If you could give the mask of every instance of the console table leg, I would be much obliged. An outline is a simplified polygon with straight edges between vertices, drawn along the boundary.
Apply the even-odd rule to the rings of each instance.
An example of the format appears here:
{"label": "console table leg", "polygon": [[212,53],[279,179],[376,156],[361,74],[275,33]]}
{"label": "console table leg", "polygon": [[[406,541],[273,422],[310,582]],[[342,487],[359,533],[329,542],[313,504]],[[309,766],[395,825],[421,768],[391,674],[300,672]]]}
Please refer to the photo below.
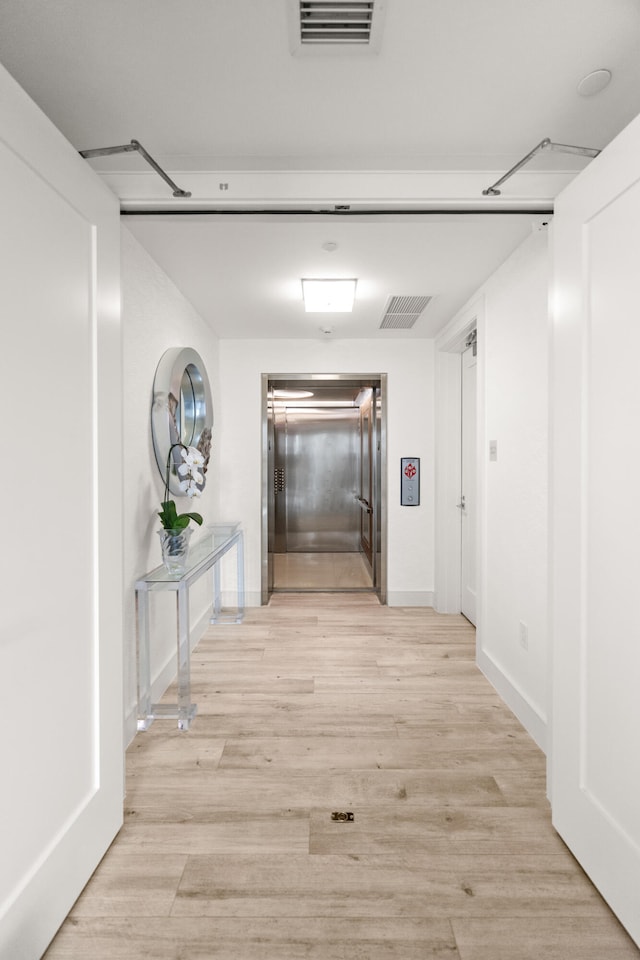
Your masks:
{"label": "console table leg", "polygon": [[191,703],[190,666],[190,636],[189,613],[189,596],[187,587],[181,585],[177,592],[178,674],[178,727],[182,730],[188,730],[197,712],[197,706]]}
{"label": "console table leg", "polygon": [[213,566],[213,616],[211,622],[217,622],[220,617],[222,607],[221,598],[221,583],[219,561],[216,561]]}
{"label": "console table leg", "polygon": [[219,564],[219,557],[213,565],[213,604],[212,615],[210,619],[210,624],[225,623],[239,623],[243,621],[245,600],[244,587],[244,562],[243,535],[241,531],[233,537],[230,546],[236,546],[237,577],[237,609],[235,613],[222,614],[221,582]]}
{"label": "console table leg", "polygon": [[149,595],[147,589],[138,589],[136,593],[137,654],[138,658],[138,711],[137,730],[142,731],[147,730],[153,721],[153,713],[151,701],[150,662],[149,613]]}
{"label": "console table leg", "polygon": [[238,593],[237,602],[237,617],[236,622],[242,622],[244,615],[244,606],[245,602],[244,593],[244,545],[242,532],[236,542],[237,568],[237,589]]}

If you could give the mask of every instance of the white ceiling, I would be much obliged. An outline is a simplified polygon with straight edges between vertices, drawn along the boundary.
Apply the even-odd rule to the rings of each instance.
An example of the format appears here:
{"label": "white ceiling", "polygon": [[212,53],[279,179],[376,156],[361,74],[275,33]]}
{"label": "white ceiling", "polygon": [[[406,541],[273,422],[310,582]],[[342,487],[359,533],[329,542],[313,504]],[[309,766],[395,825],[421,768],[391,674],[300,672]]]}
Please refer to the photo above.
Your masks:
{"label": "white ceiling", "polygon": [[[0,5],[0,60],[78,150],[139,140],[180,184],[181,173],[192,193],[191,208],[242,206],[255,209],[291,206],[291,178],[273,176],[286,171],[379,171],[370,199],[385,210],[396,196],[412,197],[416,171],[460,171],[438,188],[441,207],[467,209],[469,170],[487,186],[543,138],[602,149],[640,110],[640,0],[387,0],[379,52],[296,55],[290,46],[290,0],[2,0]],[[409,336],[430,336],[542,219],[534,214],[512,215],[433,217],[171,216],[129,217],[124,221],[222,337],[318,336],[319,318],[303,314],[298,285],[301,276],[358,276],[360,298],[354,315],[333,317],[334,336],[390,336],[377,328],[390,295],[429,294],[435,298]],[[159,209],[176,203],[138,155],[128,154],[101,166],[123,172],[129,180],[109,181],[122,197],[148,196],[151,181]],[[503,191],[527,210],[535,175],[544,178],[549,170],[574,172],[585,163],[559,153],[533,160],[531,175],[518,174]],[[235,171],[271,171],[267,198],[242,183],[228,196],[216,190]],[[583,76],[602,67],[612,71],[612,83],[596,97],[580,97],[575,87]],[[325,180],[322,210],[339,201],[331,180]],[[202,173],[211,173],[217,196],[200,189]],[[550,178],[538,196],[554,197],[559,181]],[[334,254],[321,249],[326,240],[339,243]],[[429,186],[425,186],[421,209],[429,209]]]}
{"label": "white ceiling", "polygon": [[[199,217],[194,220],[168,217],[126,217],[125,224],[191,300],[200,315],[206,317],[221,338],[325,337],[320,328],[330,325],[333,338],[432,337],[496,267],[541,222],[550,219],[539,216],[506,214],[482,216],[447,216],[379,218],[283,217]],[[306,314],[303,307],[300,277],[357,277],[357,298],[353,314]],[[426,295],[434,297],[411,331],[378,330],[390,295]],[[337,250],[329,253],[322,248],[325,242],[337,242]]]}

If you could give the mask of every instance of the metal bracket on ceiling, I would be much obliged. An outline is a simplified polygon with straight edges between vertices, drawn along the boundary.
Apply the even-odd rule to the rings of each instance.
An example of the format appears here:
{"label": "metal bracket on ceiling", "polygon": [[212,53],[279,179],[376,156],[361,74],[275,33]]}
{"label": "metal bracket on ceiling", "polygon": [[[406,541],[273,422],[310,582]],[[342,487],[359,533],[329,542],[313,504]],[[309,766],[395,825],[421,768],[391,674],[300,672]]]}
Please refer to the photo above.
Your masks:
{"label": "metal bracket on ceiling", "polygon": [[183,198],[188,198],[192,196],[191,192],[185,191],[179,188],[137,140],[133,139],[128,144],[111,147],[101,148],[79,151],[80,155],[86,159],[136,151],[140,153],[149,164],[172,189],[174,197]]}
{"label": "metal bracket on ceiling", "polygon": [[502,192],[497,188],[539,153],[546,149],[559,152],[594,158],[601,152],[599,149],[556,143],[552,142],[549,138],[545,138],[538,144],[523,158],[517,163],[502,177],[489,187],[482,191],[483,196],[499,196]]}

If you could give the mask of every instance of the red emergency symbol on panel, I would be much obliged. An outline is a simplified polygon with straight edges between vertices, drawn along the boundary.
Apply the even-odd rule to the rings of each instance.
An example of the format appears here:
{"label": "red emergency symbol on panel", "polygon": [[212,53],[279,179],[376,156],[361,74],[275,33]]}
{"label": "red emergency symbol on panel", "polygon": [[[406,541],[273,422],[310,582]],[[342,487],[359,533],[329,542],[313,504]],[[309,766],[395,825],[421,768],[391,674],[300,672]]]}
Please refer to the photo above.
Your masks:
{"label": "red emergency symbol on panel", "polygon": [[415,465],[411,463],[408,463],[404,471],[406,477],[411,480],[415,476],[417,471]]}

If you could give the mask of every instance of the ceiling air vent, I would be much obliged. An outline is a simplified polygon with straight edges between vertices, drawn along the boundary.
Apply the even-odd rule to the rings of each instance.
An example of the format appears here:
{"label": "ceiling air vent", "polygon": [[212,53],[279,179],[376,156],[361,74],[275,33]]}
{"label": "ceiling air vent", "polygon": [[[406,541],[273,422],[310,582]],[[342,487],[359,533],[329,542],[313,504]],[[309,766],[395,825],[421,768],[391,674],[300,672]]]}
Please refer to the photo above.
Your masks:
{"label": "ceiling air vent", "polygon": [[310,44],[370,44],[374,9],[374,0],[323,0],[299,0],[300,22],[300,41],[303,45]]}
{"label": "ceiling air vent", "polygon": [[286,0],[288,15],[291,51],[295,55],[315,55],[343,53],[369,54],[378,52],[386,7],[392,0]]}
{"label": "ceiling air vent", "polygon": [[389,302],[384,316],[380,325],[380,329],[411,329],[432,298],[431,296],[392,296]]}

